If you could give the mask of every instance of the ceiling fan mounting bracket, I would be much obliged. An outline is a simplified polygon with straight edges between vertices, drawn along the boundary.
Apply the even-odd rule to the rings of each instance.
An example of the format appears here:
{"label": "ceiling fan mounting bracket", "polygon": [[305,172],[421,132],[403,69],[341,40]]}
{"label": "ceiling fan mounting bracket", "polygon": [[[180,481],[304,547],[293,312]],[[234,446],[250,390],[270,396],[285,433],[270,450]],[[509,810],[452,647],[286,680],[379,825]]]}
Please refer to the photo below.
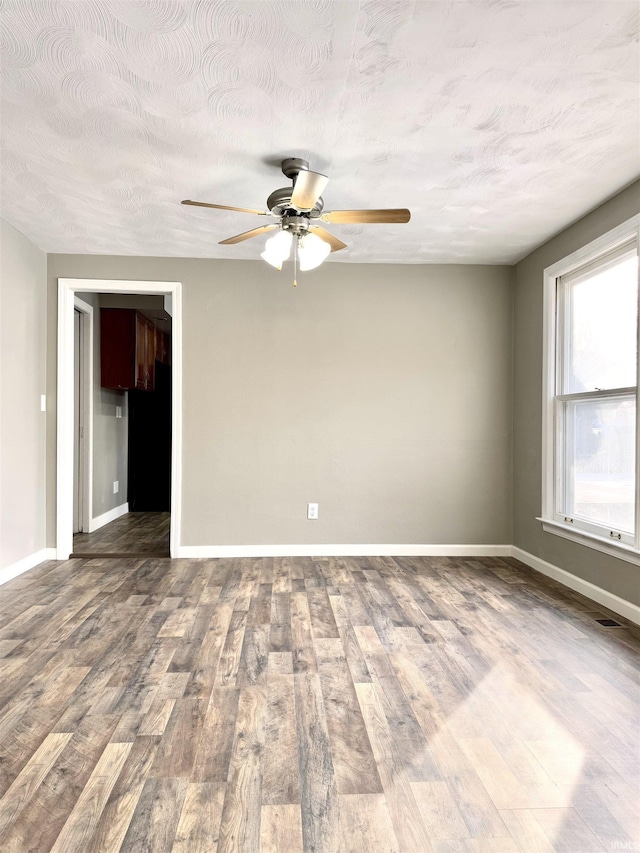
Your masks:
{"label": "ceiling fan mounting bracket", "polygon": [[291,179],[295,182],[296,177],[300,171],[309,171],[309,163],[305,159],[292,157],[283,160],[281,164],[282,171],[285,176]]}

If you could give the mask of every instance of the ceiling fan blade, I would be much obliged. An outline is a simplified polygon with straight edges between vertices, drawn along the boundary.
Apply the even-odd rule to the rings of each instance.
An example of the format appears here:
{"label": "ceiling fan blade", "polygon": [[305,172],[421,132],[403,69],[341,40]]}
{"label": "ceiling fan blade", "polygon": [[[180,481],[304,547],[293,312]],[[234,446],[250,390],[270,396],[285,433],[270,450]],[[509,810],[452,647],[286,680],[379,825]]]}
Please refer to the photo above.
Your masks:
{"label": "ceiling fan blade", "polygon": [[337,224],[378,223],[405,223],[409,221],[411,215],[409,209],[378,209],[374,210],[348,210],[330,211],[322,214],[320,218],[326,222]]}
{"label": "ceiling fan blade", "polygon": [[331,251],[334,252],[346,248],[347,244],[344,243],[332,234],[320,226],[312,226],[311,231],[331,246]]}
{"label": "ceiling fan blade", "polygon": [[312,210],[325,188],[329,180],[325,175],[307,170],[300,170],[297,175],[291,200],[291,204],[300,210]]}
{"label": "ceiling fan blade", "polygon": [[222,205],[218,204],[200,202],[191,200],[184,200],[180,203],[187,205],[197,206],[241,212],[260,215],[270,215],[266,212],[261,210]]}
{"label": "ceiling fan blade", "polygon": [[237,235],[233,237],[220,241],[220,245],[235,244],[260,235],[272,230],[280,228],[279,224],[269,224]]}

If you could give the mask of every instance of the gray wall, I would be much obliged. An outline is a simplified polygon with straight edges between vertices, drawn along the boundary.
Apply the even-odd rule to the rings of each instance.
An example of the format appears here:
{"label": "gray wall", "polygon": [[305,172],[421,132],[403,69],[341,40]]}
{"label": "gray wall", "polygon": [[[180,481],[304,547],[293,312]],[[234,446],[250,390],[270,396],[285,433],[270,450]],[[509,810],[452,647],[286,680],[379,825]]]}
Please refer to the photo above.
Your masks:
{"label": "gray wall", "polygon": [[[512,270],[508,267],[472,266],[350,265],[329,262],[314,272],[300,275],[297,290],[291,286],[289,269],[280,274],[260,262],[49,255],[49,360],[55,364],[55,294],[57,277],[183,281],[184,318],[183,461],[183,545],[314,543],[511,543],[512,309]],[[55,430],[48,437],[48,528],[50,545],[55,540]],[[306,521],[306,503],[320,502],[320,520]]]}
{"label": "gray wall", "polygon": [[10,225],[0,219],[0,549],[0,570],[45,548],[45,445],[46,415],[40,411],[40,395],[45,393],[46,319],[46,255]]}
{"label": "gray wall", "polygon": [[515,266],[514,354],[514,545],[634,603],[640,604],[640,584],[637,566],[608,556],[589,548],[543,532],[540,523],[535,520],[541,514],[541,486],[542,470],[541,447],[542,411],[543,270],[636,214],[640,211],[640,181],[631,186],[532,253]]}
{"label": "gray wall", "polygon": [[[93,488],[92,492],[93,506],[93,518],[127,502],[128,423],[128,395],[124,392],[101,388],[100,331],[100,304],[99,295],[94,293],[78,293],[79,298],[93,306],[93,341],[94,345],[93,356]],[[122,406],[122,419],[116,419],[116,406]],[[119,481],[119,493],[113,494],[113,481]]]}

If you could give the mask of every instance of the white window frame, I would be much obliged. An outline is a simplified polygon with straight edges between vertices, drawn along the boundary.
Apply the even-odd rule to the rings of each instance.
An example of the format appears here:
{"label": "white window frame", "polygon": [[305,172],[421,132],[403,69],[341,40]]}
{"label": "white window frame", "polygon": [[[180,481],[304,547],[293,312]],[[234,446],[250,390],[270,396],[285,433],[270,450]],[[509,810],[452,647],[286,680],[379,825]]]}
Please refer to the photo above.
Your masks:
{"label": "white window frame", "polygon": [[[542,433],[542,507],[540,521],[545,532],[557,535],[640,566],[640,421],[639,402],[636,398],[636,459],[635,532],[628,536],[622,534],[620,539],[603,535],[604,528],[581,521],[572,520],[557,513],[558,461],[556,457],[560,452],[556,438],[557,433],[556,420],[559,411],[558,398],[587,399],[591,396],[607,397],[599,392],[565,395],[557,395],[558,371],[558,303],[557,292],[559,279],[605,256],[635,239],[640,250],[640,215],[637,215],[544,270],[543,370]],[[637,345],[640,359],[640,330]],[[636,387],[629,390],[637,397]],[[637,376],[640,381],[640,363]]]}

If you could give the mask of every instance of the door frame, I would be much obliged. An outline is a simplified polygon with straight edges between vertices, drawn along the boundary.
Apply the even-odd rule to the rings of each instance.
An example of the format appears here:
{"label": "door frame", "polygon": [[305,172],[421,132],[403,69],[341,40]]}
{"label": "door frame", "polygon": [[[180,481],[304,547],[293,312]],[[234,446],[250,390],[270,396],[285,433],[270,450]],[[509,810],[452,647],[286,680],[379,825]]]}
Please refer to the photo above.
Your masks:
{"label": "door frame", "polygon": [[67,560],[73,549],[73,475],[74,393],[74,311],[77,292],[135,294],[172,296],[171,368],[172,384],[171,501],[170,554],[172,558],[179,556],[181,523],[182,467],[182,282],[58,278],[57,407],[57,481],[56,560]]}
{"label": "door frame", "polygon": [[93,306],[74,295],[74,309],[80,313],[80,340],[81,344],[80,361],[80,419],[83,430],[80,458],[79,477],[81,488],[80,513],[80,532],[90,532],[93,515],[92,489],[93,485],[93,333]]}

